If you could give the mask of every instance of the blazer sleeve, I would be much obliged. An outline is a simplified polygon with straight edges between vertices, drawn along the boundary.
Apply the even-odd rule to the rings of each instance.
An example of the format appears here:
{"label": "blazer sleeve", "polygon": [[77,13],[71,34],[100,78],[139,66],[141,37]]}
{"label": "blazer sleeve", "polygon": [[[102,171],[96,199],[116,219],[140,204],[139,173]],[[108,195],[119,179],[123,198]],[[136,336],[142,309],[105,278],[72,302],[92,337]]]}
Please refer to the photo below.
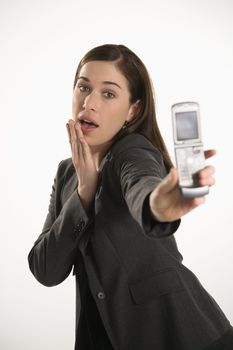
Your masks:
{"label": "blazer sleeve", "polygon": [[115,156],[114,167],[115,167],[114,171],[119,179],[123,196],[126,202],[131,215],[138,223],[146,234],[152,237],[157,238],[168,236],[174,233],[178,228],[180,224],[180,219],[172,222],[160,222],[154,219],[150,212],[149,205],[149,195],[167,174],[161,153],[147,140],[146,141],[142,135],[140,141],[131,145],[127,145],[124,150]]}
{"label": "blazer sleeve", "polygon": [[43,227],[42,232],[34,244],[28,256],[29,266],[31,271],[37,280],[44,285],[49,286],[53,286],[62,282],[69,274],[74,263],[74,260],[77,255],[77,247],[81,237],[89,225],[91,220],[86,213],[83,207],[76,188],[62,206],[61,201],[61,194],[63,193],[66,180],[66,165],[64,160],[59,166],[52,189],[47,217]]}

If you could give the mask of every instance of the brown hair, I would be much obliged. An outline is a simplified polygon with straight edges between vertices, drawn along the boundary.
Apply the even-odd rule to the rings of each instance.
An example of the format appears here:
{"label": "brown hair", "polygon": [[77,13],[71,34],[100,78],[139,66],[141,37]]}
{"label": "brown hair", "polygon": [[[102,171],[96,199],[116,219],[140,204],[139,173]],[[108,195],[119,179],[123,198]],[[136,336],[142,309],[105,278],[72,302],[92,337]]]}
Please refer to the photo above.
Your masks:
{"label": "brown hair", "polygon": [[84,64],[91,61],[115,61],[118,68],[128,81],[128,85],[131,97],[129,102],[134,103],[139,99],[141,102],[139,111],[135,117],[129,122],[125,128],[121,129],[119,133],[115,136],[114,140],[126,134],[137,132],[143,135],[150,140],[153,145],[161,151],[166,167],[170,169],[173,165],[169,155],[168,151],[161,134],[156,120],[155,103],[152,84],[149,74],[145,66],[138,56],[125,46],[121,45],[106,44],[92,49],[83,57],[79,64],[75,75],[74,88],[75,88],[80,71]]}

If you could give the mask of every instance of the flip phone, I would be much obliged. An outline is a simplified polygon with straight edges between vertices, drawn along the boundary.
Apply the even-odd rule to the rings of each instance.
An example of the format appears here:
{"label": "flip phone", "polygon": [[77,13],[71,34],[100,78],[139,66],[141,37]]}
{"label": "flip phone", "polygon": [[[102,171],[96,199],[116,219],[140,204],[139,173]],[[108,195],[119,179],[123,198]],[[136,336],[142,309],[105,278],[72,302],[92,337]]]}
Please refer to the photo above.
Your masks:
{"label": "flip phone", "polygon": [[174,146],[176,161],[179,177],[179,184],[182,196],[186,198],[190,198],[201,197],[209,193],[209,186],[200,186],[197,174],[205,165],[205,159],[201,134],[200,115],[200,111],[199,104],[195,102],[183,102],[179,103],[173,104],[171,108],[172,112],[173,136],[174,140]]}

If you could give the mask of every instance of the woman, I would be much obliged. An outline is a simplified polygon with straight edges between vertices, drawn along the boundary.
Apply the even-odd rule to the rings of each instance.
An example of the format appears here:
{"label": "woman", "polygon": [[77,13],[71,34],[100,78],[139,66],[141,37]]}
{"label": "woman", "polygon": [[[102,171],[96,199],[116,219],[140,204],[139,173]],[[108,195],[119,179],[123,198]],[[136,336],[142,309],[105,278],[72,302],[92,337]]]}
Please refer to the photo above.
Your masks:
{"label": "woman", "polygon": [[[182,198],[179,191],[177,170],[173,167],[156,121],[152,88],[148,73],[143,63],[132,51],[121,45],[103,45],[88,52],[80,62],[75,77],[72,109],[73,119],[68,121],[67,128],[73,158],[62,161],[59,166],[52,191],[48,215],[42,232],[29,254],[30,269],[39,282],[47,286],[60,284],[72,271],[76,275],[77,297],[76,350],[98,349],[135,350],[178,350],[233,349],[233,339],[231,325],[211,296],[207,293],[193,273],[182,264],[182,257],[177,249],[174,234],[180,223],[180,218],[203,202],[204,198],[186,199]],[[214,185],[213,166],[208,166],[199,173],[200,185]],[[215,150],[206,151],[206,157],[214,156]]]}

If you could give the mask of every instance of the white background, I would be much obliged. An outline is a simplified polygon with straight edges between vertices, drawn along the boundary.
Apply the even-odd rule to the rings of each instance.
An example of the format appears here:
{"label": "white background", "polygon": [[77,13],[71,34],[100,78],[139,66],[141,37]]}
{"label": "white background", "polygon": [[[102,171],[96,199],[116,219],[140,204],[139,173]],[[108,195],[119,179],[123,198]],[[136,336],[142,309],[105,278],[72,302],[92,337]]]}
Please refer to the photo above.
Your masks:
{"label": "white background", "polygon": [[1,175],[1,204],[0,269],[1,276],[0,297],[0,349],[5,350],[63,350],[74,349],[75,285],[72,275],[58,287],[48,288],[40,285],[28,270],[27,259],[28,253],[41,231],[47,211],[52,183],[59,161],[70,156],[65,124],[71,113],[72,85],[77,64],[83,55],[91,48],[104,43],[123,43],[138,54],[147,66],[154,83],[156,93],[158,121],[168,147],[173,156],[170,108],[172,103],[187,100],[199,101],[201,109],[203,137],[206,148],[216,148],[219,154],[211,161],[216,168],[216,186],[212,188],[205,204],[183,219],[183,223],[176,235],[180,251],[184,257],[184,262],[199,278],[208,291],[213,295],[229,319],[233,322],[233,267],[232,246],[233,242],[232,205],[232,158],[233,44],[233,4],[231,0],[121,0],[117,1],[97,0],[84,1],[72,0],[0,0],[0,61]]}

